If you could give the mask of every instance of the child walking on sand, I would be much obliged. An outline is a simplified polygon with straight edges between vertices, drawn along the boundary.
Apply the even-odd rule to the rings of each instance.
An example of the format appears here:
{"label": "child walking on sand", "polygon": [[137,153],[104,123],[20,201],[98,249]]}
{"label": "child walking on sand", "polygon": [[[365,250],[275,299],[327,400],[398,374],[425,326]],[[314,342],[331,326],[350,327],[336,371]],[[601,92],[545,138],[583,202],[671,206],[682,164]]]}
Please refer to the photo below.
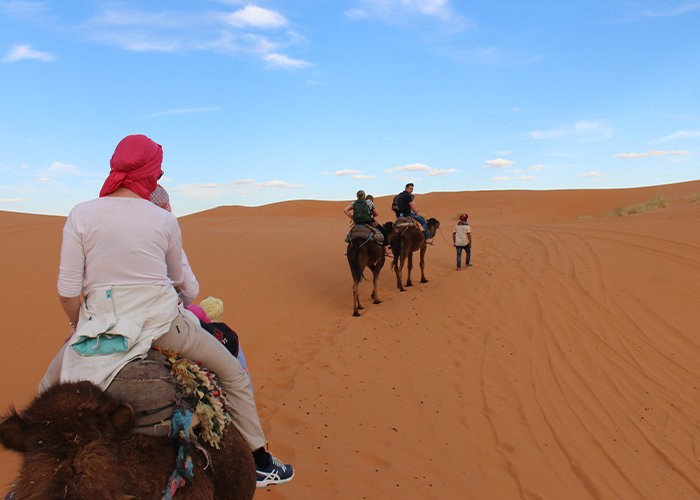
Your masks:
{"label": "child walking on sand", "polygon": [[468,215],[464,213],[459,216],[459,221],[455,227],[453,233],[453,241],[456,248],[457,256],[457,270],[461,270],[461,259],[462,251],[465,250],[466,254],[465,266],[471,266],[470,262],[472,237],[469,224],[468,223]]}

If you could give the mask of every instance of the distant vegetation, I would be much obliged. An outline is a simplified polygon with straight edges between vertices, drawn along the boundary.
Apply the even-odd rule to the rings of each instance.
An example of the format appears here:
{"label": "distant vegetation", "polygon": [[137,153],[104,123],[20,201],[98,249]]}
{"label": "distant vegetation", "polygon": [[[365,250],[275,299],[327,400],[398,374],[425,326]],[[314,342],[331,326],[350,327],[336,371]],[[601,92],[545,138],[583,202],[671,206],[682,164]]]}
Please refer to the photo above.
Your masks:
{"label": "distant vegetation", "polygon": [[619,207],[609,212],[608,211],[608,216],[615,217],[634,214],[659,208],[665,208],[667,205],[667,199],[662,195],[657,195],[656,197],[643,203],[632,206],[624,207]]}
{"label": "distant vegetation", "polygon": [[700,193],[696,193],[694,194],[693,194],[688,197],[688,201],[691,203],[696,203],[694,202],[700,201]]}

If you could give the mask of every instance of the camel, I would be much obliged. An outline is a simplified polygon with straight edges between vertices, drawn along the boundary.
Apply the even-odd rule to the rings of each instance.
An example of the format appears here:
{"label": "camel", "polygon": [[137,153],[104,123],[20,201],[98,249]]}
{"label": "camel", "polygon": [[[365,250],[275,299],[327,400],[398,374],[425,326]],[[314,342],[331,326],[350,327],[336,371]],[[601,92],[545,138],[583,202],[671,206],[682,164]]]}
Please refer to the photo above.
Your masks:
{"label": "camel", "polygon": [[[412,225],[404,229],[397,229],[391,223],[387,223],[386,228],[387,232],[394,256],[392,266],[395,271],[397,279],[397,286],[402,292],[406,290],[402,284],[402,269],[407,258],[408,260],[408,274],[406,284],[407,287],[412,286],[411,275],[411,271],[413,267],[412,258],[413,252],[420,250],[420,257],[421,283],[427,283],[424,272],[424,266],[425,262],[424,258],[427,247],[424,231]],[[434,237],[440,225],[439,221],[435,218],[431,218],[427,221],[430,237]]]}
{"label": "camel", "polygon": [[358,236],[354,236],[348,244],[346,253],[353,280],[353,301],[354,307],[353,316],[360,316],[358,310],[363,309],[359,300],[359,293],[358,289],[360,281],[364,278],[364,270],[367,266],[373,273],[373,290],[371,296],[375,304],[382,303],[378,296],[377,287],[378,278],[385,261],[385,251],[383,245],[377,242],[373,239],[367,240],[366,237]]}
{"label": "camel", "polygon": [[[159,499],[172,497],[164,494],[175,468],[178,446],[173,438],[133,432],[136,418],[131,406],[113,397],[88,381],[56,384],[40,395],[21,413],[14,410],[0,420],[0,444],[23,455],[20,474],[14,482],[10,496],[14,500],[49,498],[84,499]],[[177,499],[253,499],[256,485],[255,465],[249,448],[233,425],[228,425],[217,450],[200,442],[197,446],[206,450],[193,449],[190,454],[194,465],[194,479],[174,491]]]}

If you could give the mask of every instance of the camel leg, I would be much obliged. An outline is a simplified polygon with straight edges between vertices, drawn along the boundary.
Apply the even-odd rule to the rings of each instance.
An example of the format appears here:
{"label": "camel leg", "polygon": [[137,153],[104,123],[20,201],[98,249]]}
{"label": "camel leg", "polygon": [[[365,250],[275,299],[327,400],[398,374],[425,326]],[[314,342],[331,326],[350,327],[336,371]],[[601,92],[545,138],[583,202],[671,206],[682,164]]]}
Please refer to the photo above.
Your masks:
{"label": "camel leg", "polygon": [[402,280],[402,271],[405,259],[405,255],[402,255],[399,259],[396,266],[395,267],[395,271],[397,279],[397,287],[401,292],[405,291],[405,288],[403,287]]}
{"label": "camel leg", "polygon": [[420,250],[420,261],[421,279],[421,283],[426,283],[429,281],[425,278],[424,271],[424,264],[425,266],[424,258],[427,247],[424,245]]}
{"label": "camel leg", "polygon": [[409,252],[408,257],[408,266],[407,279],[406,286],[408,287],[413,286],[411,279],[411,272],[413,267],[412,258],[413,252]]}
{"label": "camel leg", "polygon": [[361,307],[359,300],[358,286],[358,282],[354,280],[353,285],[353,301],[354,309],[353,316],[360,316],[358,309],[362,309],[362,305]]}
{"label": "camel leg", "polygon": [[371,269],[373,273],[373,289],[371,297],[374,299],[374,304],[378,304],[382,302],[378,297],[377,286],[379,274],[381,267],[375,266],[371,266]]}

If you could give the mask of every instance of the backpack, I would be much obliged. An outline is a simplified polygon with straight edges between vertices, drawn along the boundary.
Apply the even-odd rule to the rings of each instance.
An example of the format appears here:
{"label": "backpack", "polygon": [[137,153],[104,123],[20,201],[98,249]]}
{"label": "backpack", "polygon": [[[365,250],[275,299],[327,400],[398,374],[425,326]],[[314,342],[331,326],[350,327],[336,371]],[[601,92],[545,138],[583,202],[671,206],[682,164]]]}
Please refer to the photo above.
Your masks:
{"label": "backpack", "polygon": [[238,336],[235,331],[234,331],[224,323],[218,322],[207,323],[200,321],[201,327],[212,335],[224,345],[235,358],[238,354],[239,348],[239,343]]}
{"label": "backpack", "polygon": [[400,193],[394,197],[392,201],[391,209],[396,215],[398,218],[401,211],[399,207],[399,199],[401,195],[401,193]]}
{"label": "backpack", "polygon": [[410,200],[410,196],[405,190],[394,197],[392,204],[392,209],[395,213],[398,218],[402,212],[406,217],[411,212],[410,205],[406,199],[406,195],[408,195]]}
{"label": "backpack", "polygon": [[353,221],[357,224],[363,224],[372,222],[372,218],[369,205],[366,200],[356,200],[353,204]]}

